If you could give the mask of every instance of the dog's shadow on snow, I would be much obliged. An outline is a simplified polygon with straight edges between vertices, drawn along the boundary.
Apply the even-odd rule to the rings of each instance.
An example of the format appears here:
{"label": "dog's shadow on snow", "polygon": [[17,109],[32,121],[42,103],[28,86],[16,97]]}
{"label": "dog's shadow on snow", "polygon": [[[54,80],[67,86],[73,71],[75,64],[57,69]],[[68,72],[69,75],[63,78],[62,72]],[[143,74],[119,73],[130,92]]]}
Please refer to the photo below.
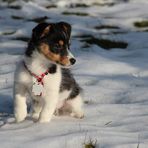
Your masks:
{"label": "dog's shadow on snow", "polygon": [[0,120],[1,120],[6,117],[13,116],[13,101],[12,96],[8,95],[0,94]]}

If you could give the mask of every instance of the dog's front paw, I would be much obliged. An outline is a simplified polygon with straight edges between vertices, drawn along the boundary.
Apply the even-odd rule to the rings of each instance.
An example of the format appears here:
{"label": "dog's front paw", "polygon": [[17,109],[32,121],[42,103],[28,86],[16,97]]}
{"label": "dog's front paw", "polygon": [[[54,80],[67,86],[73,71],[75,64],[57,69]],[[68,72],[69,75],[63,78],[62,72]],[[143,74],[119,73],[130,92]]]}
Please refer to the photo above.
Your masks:
{"label": "dog's front paw", "polygon": [[22,114],[16,113],[15,114],[15,120],[17,123],[22,121],[25,120],[25,119],[27,115],[27,113]]}
{"label": "dog's front paw", "polygon": [[75,118],[79,118],[80,119],[84,118],[84,113],[82,112],[75,113],[73,112],[69,115]]}
{"label": "dog's front paw", "polygon": [[38,121],[40,123],[46,123],[50,122],[51,119],[48,117],[40,117]]}
{"label": "dog's front paw", "polygon": [[32,117],[34,121],[38,121],[39,117],[39,113],[34,113],[33,112]]}

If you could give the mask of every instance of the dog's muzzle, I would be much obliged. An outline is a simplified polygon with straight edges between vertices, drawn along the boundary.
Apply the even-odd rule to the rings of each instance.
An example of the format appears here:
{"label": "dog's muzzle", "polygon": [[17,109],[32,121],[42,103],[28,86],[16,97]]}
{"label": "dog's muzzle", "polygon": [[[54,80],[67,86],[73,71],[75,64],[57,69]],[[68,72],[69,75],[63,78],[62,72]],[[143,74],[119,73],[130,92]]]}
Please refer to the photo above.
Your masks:
{"label": "dog's muzzle", "polygon": [[76,61],[76,59],[75,58],[71,58],[70,61],[71,65],[74,65]]}
{"label": "dog's muzzle", "polygon": [[76,62],[76,60],[70,51],[68,49],[68,57],[71,65],[74,65]]}

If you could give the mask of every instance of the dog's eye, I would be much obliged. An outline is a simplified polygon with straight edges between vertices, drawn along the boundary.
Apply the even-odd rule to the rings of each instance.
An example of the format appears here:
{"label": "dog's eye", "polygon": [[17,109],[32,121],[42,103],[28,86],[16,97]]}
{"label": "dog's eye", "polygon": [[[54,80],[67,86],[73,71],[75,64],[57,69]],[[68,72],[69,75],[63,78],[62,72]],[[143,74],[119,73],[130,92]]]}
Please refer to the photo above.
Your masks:
{"label": "dog's eye", "polygon": [[60,46],[62,45],[56,44],[54,45],[53,45],[51,49],[53,51],[51,52],[58,53],[62,50],[60,49],[62,49],[64,48]]}
{"label": "dog's eye", "polygon": [[62,47],[58,44],[55,44],[54,47],[56,49],[60,49]]}

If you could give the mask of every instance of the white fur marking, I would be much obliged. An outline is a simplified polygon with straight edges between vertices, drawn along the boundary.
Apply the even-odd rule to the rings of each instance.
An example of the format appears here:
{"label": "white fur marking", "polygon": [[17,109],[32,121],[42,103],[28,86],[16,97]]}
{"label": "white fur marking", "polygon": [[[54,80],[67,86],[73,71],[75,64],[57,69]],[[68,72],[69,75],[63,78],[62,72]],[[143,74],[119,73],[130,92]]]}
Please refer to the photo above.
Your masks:
{"label": "white fur marking", "polygon": [[72,92],[70,91],[64,90],[66,91],[61,92],[59,98],[58,104],[57,105],[57,109],[59,109],[64,105],[65,101],[70,94]]}
{"label": "white fur marking", "polygon": [[72,110],[71,116],[78,118],[83,118],[84,116],[83,107],[83,103],[82,99],[80,95],[77,96],[77,97],[71,100],[68,100],[67,103],[71,108]]}
{"label": "white fur marking", "polygon": [[15,106],[14,111],[15,117],[17,122],[20,122],[24,120],[27,115],[27,109],[26,102],[26,98],[20,95],[21,94],[16,94],[15,99]]}

